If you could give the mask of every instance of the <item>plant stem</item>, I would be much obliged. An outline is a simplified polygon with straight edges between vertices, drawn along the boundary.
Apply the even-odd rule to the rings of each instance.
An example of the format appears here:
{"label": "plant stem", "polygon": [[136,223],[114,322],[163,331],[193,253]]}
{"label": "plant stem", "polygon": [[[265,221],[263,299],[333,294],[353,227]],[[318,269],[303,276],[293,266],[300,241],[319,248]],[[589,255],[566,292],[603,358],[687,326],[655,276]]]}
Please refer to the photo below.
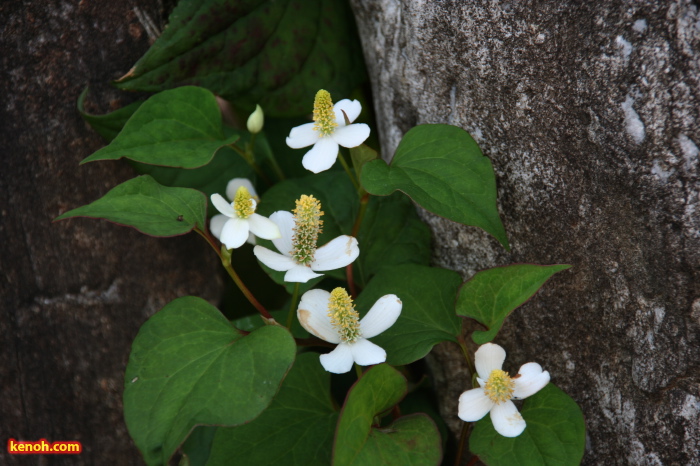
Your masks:
{"label": "plant stem", "polygon": [[473,423],[468,423],[464,422],[462,426],[460,438],[459,440],[457,453],[454,465],[457,466],[461,465],[461,461],[464,451],[464,447],[472,426],[473,426]]}
{"label": "plant stem", "polygon": [[261,169],[252,156],[252,152],[248,152],[243,150],[234,144],[230,144],[229,147],[239,154],[254,170],[259,177],[269,186],[273,185],[267,176]]}
{"label": "plant stem", "polygon": [[286,327],[291,330],[291,325],[292,327],[294,313],[297,303],[299,292],[299,288],[300,284],[295,282],[295,285],[291,301],[290,306],[289,312],[287,318]]}
{"label": "plant stem", "polygon": [[366,212],[370,198],[369,193],[365,192],[360,199],[360,207],[354,225],[353,224],[352,236],[357,237],[360,228]]}
{"label": "plant stem", "polygon": [[260,313],[263,317],[269,320],[274,320],[272,316],[258,300],[254,296],[250,291],[245,285],[240,278],[233,268],[231,263],[227,261],[225,263],[222,259],[225,268],[233,280],[247,299]]}
{"label": "plant stem", "polygon": [[[279,181],[284,181],[286,178],[282,170],[277,161],[275,156],[268,143],[266,139],[262,139],[260,145],[259,143],[258,148],[262,150],[264,154],[267,158],[275,174]],[[254,134],[251,139],[251,143],[250,144],[251,148],[254,147],[254,143],[256,134]]]}
{"label": "plant stem", "polygon": [[346,265],[346,279],[348,283],[348,287],[350,291],[350,296],[354,301],[357,297],[357,290],[354,282],[353,273],[353,263]]}
{"label": "plant stem", "polygon": [[479,457],[475,455],[474,454],[467,465],[468,466],[474,466],[479,461]]}
{"label": "plant stem", "polygon": [[340,160],[341,164],[348,175],[353,185],[358,193],[359,195],[361,189],[359,184],[351,170],[349,166],[342,153],[342,152],[339,151],[338,156],[339,161]]}
{"label": "plant stem", "polygon": [[358,380],[362,377],[363,373],[362,369],[361,368],[358,364],[354,364],[356,372],[358,379]]}
{"label": "plant stem", "polygon": [[[364,192],[360,200],[360,206],[351,234],[353,237],[357,237],[360,228],[366,212],[370,197],[369,193]],[[353,264],[346,265],[346,278],[352,299],[356,299],[357,295],[357,291],[354,280],[353,269]]]}
{"label": "plant stem", "polygon": [[466,343],[463,337],[460,335],[458,339],[458,342],[466,361],[472,377],[476,374],[475,364],[473,360],[470,356],[469,352],[466,346]]}
{"label": "plant stem", "polygon": [[232,266],[230,259],[230,257],[226,257],[217,246],[210,234],[199,229],[195,227],[195,231],[202,236],[217,253],[225,269],[246,298],[260,313],[265,319],[275,321],[271,315],[254,296],[242,281]]}

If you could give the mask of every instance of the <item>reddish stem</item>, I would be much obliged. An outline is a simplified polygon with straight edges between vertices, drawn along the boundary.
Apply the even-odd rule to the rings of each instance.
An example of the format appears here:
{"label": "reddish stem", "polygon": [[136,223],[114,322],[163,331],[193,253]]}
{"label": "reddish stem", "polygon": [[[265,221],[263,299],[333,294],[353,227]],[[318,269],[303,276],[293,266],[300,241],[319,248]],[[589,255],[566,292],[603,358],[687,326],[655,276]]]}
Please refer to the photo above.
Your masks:
{"label": "reddish stem", "polygon": [[346,267],[346,277],[350,291],[351,298],[354,300],[357,298],[357,290],[354,282],[353,275],[353,265],[349,263]]}
{"label": "reddish stem", "polygon": [[265,319],[274,321],[273,317],[255,297],[245,285],[233,268],[229,260],[224,260],[221,250],[217,245],[214,238],[210,235],[208,231],[203,231],[195,227],[195,231],[201,235],[217,253],[217,254],[222,261],[222,263],[234,282],[248,300],[260,313]]}

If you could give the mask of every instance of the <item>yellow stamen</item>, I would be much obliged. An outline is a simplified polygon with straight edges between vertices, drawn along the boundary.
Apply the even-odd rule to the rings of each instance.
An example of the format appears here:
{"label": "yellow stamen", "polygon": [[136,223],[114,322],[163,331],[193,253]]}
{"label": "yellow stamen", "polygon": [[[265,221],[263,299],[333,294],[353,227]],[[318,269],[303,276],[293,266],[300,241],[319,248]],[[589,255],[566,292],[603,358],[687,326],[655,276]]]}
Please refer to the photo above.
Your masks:
{"label": "yellow stamen", "polygon": [[294,249],[291,254],[297,263],[307,265],[313,262],[318,236],[322,231],[323,221],[319,219],[323,214],[320,201],[312,196],[302,195],[296,202],[296,208],[293,210],[295,222],[293,241]]}
{"label": "yellow stamen", "polygon": [[313,113],[314,129],[319,132],[323,136],[327,136],[333,133],[336,127],[338,126],[335,120],[335,113],[333,109],[333,104],[330,93],[324,90],[319,90],[315,96]]}
{"label": "yellow stamen", "polygon": [[490,374],[483,388],[485,393],[491,400],[497,404],[510,400],[514,390],[515,382],[506,372],[499,369],[495,369]]}
{"label": "yellow stamen", "polygon": [[332,291],[329,299],[328,314],[332,324],[339,333],[341,340],[348,343],[354,342],[361,336],[358,313],[355,311],[353,302],[344,288],[338,287]]}
{"label": "yellow stamen", "polygon": [[244,186],[240,186],[236,192],[232,204],[232,206],[237,216],[242,219],[246,219],[255,212],[255,205],[250,193]]}

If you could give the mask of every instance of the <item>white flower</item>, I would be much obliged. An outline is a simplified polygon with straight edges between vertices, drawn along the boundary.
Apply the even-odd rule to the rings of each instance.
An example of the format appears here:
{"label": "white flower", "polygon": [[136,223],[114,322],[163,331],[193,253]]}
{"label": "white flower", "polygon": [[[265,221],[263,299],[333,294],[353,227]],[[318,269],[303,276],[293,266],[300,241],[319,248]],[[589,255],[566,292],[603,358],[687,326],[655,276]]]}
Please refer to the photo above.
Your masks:
{"label": "white flower", "polygon": [[261,246],[255,246],[254,253],[258,260],[270,268],[277,271],[285,271],[284,281],[305,283],[313,278],[323,276],[320,272],[338,269],[351,264],[359,255],[359,248],[356,238],[346,235],[339,236],[317,249],[316,243],[322,222],[319,217],[322,215],[320,202],[312,196],[303,195],[300,199],[296,201],[297,206],[293,213],[285,211],[278,211],[270,215],[270,219],[279,226],[281,237],[271,240],[281,254]]}
{"label": "white flower", "polygon": [[480,387],[466,391],[459,397],[458,417],[467,422],[478,421],[490,412],[491,420],[496,431],[504,437],[516,437],[524,431],[526,423],[511,399],[523,399],[534,394],[547,385],[550,379],[550,374],[537,363],[527,363],[522,366],[516,376],[512,378],[501,369],[506,355],[505,350],[497,344],[488,343],[479,347],[475,354],[475,364]]}
{"label": "white flower", "polygon": [[248,179],[236,178],[227,183],[226,196],[233,201],[228,203],[220,194],[213,194],[211,198],[212,204],[223,215],[215,215],[210,221],[210,232],[229,249],[239,248],[246,240],[254,243],[253,234],[263,239],[274,239],[280,237],[280,231],[276,224],[267,218],[255,213],[258,198],[252,185]]}
{"label": "white flower", "polygon": [[306,330],[319,338],[338,345],[332,352],[320,356],[320,362],[327,371],[338,374],[347,372],[352,368],[353,362],[363,366],[378,364],[386,361],[386,352],[382,348],[367,340],[381,333],[393,325],[401,313],[402,303],[397,296],[392,294],[381,297],[360,321],[352,301],[343,288],[335,288],[332,293],[318,289],[310,290],[302,296],[297,312],[298,320]]}
{"label": "white flower", "polygon": [[307,152],[303,158],[302,164],[306,169],[316,173],[327,170],[335,163],[340,146],[350,148],[359,146],[369,137],[370,129],[366,124],[346,124],[344,113],[351,123],[358,117],[361,111],[360,101],[344,99],[333,105],[330,95],[326,90],[319,90],[316,96],[314,104],[314,123],[309,123],[293,128],[286,140],[288,146],[294,149],[302,148],[313,145],[312,149]]}

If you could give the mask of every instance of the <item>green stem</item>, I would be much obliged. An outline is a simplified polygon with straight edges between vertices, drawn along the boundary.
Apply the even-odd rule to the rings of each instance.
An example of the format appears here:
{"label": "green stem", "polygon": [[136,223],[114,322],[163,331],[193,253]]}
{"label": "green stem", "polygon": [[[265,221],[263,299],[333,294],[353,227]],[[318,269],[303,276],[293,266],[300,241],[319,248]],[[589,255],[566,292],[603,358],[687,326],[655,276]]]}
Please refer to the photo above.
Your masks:
{"label": "green stem", "polygon": [[354,224],[352,232],[352,236],[357,237],[360,228],[366,212],[370,198],[370,194],[365,192],[360,200],[360,208]]}
{"label": "green stem", "polygon": [[291,327],[293,322],[293,318],[296,308],[298,298],[299,294],[299,288],[300,284],[295,282],[295,285],[291,301],[290,306],[289,312],[287,318],[286,327],[291,330]]}
{"label": "green stem", "polygon": [[354,364],[356,372],[358,379],[362,378],[363,372],[361,368],[358,364]]}
{"label": "green stem", "polygon": [[476,373],[475,364],[473,358],[471,357],[466,345],[464,338],[460,335],[458,339],[458,343],[461,349],[467,363],[472,379]]}
{"label": "green stem", "polygon": [[[360,199],[360,208],[351,232],[352,236],[357,238],[358,233],[365,215],[369,201],[369,194],[365,192]],[[357,296],[357,292],[354,280],[353,269],[353,264],[348,264],[346,267],[346,277],[351,296],[355,300]]]}
{"label": "green stem", "polygon": [[354,187],[359,194],[360,192],[360,186],[343,155],[339,150],[338,157],[338,158],[341,163],[341,164],[349,177]]}
{"label": "green stem", "polygon": [[[282,170],[277,161],[275,156],[268,143],[264,138],[257,148],[262,150],[274,172],[279,181],[284,181],[286,178]],[[256,134],[254,134],[251,139],[250,148],[254,147],[254,143]]]}
{"label": "green stem", "polygon": [[242,150],[241,148],[234,144],[230,144],[229,147],[239,154],[254,170],[259,177],[269,186],[273,185],[266,174],[262,171],[260,167],[255,161],[252,152]]}
{"label": "green stem", "polygon": [[271,150],[269,153],[268,161],[269,160],[273,170],[280,181],[284,181],[286,178],[274,155],[274,154]]}
{"label": "green stem", "polygon": [[274,320],[270,313],[265,308],[254,296],[242,281],[232,266],[230,259],[230,256],[226,257],[217,246],[212,236],[196,227],[195,231],[203,237],[213,249],[217,252],[224,267],[237,286],[248,300],[260,313],[266,320]]}

